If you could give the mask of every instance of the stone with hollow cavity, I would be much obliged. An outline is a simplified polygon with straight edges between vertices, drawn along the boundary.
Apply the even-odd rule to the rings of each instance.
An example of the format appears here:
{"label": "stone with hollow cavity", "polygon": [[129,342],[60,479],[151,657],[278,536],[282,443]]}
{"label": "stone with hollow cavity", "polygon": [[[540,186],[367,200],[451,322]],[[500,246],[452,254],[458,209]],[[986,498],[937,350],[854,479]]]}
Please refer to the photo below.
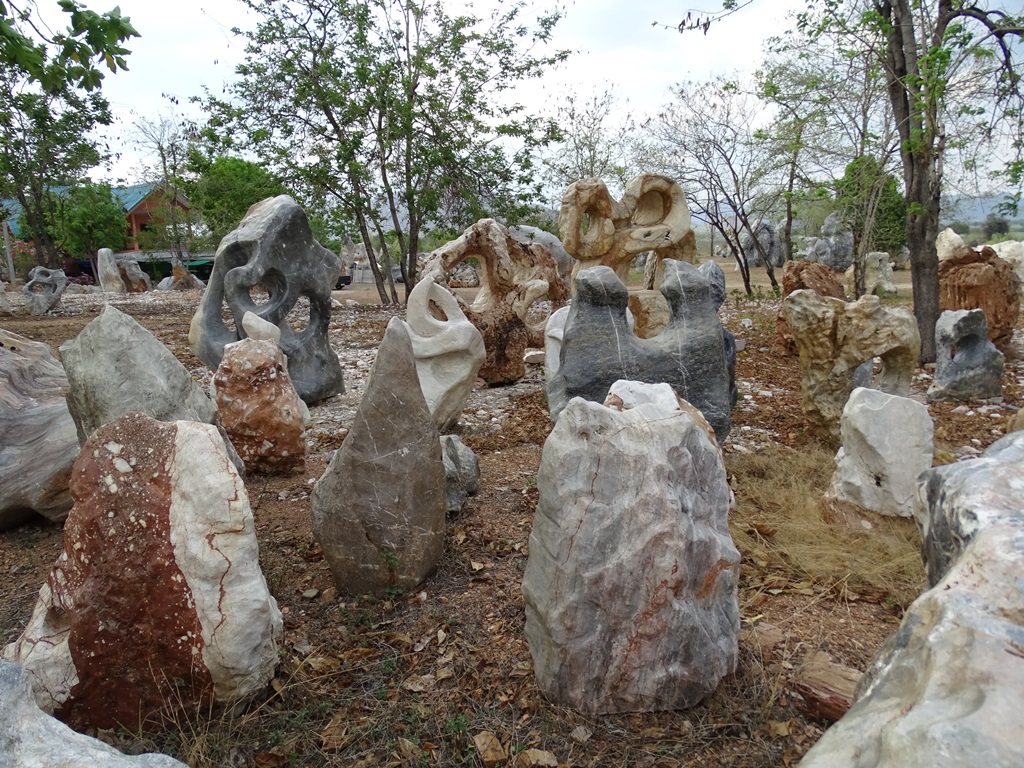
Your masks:
{"label": "stone with hollow cavity", "polygon": [[936,324],[936,366],[933,381],[927,392],[927,400],[968,400],[994,398],[1002,396],[1002,380],[1004,369],[1004,356],[988,338],[988,327],[984,312],[979,309],[942,312]]}

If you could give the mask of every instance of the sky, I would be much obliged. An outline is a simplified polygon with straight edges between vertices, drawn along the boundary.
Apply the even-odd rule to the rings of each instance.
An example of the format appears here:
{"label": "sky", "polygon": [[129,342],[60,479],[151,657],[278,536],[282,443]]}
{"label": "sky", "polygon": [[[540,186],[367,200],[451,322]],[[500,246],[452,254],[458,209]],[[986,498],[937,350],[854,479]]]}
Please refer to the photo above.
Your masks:
{"label": "sky", "polygon": [[[619,107],[637,116],[653,112],[670,99],[670,87],[679,81],[754,70],[760,62],[763,40],[787,29],[786,14],[806,6],[804,0],[759,0],[713,26],[707,35],[697,32],[680,34],[673,29],[687,10],[710,11],[721,6],[714,0],[568,0],[564,17],[555,28],[555,46],[575,51],[567,63],[540,82],[528,85],[518,94],[525,104],[541,111],[569,91],[585,97],[611,91],[616,95]],[[85,0],[91,9],[104,12],[116,2],[142,36],[129,42],[128,71],[105,76],[103,90],[116,118],[106,135],[112,151],[122,154],[111,170],[94,172],[95,179],[139,181],[142,159],[131,141],[132,125],[141,118],[154,120],[175,110],[195,118],[202,117],[198,107],[188,103],[189,97],[202,94],[204,86],[217,95],[232,77],[235,65],[244,59],[244,42],[230,33],[231,27],[253,27],[256,18],[237,0],[176,0],[167,3],[150,0]],[[478,12],[501,0],[462,0],[476,3]],[[178,99],[173,107],[166,97]]]}

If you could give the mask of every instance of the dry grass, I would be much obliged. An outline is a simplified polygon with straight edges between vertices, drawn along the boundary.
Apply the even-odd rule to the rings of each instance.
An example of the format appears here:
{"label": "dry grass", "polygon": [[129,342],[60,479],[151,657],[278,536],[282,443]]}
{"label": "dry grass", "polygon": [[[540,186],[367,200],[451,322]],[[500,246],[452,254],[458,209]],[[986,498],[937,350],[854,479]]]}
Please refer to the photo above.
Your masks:
{"label": "dry grass", "polygon": [[924,583],[924,572],[920,554],[920,533],[914,520],[898,518],[872,518],[876,528],[861,533],[825,519],[822,499],[834,469],[833,453],[811,443],[798,451],[784,446],[771,447],[753,454],[734,454],[729,462],[737,497],[737,508],[731,516],[731,531],[738,548],[757,565],[791,572],[818,585],[856,596],[890,600],[902,609],[921,593]]}

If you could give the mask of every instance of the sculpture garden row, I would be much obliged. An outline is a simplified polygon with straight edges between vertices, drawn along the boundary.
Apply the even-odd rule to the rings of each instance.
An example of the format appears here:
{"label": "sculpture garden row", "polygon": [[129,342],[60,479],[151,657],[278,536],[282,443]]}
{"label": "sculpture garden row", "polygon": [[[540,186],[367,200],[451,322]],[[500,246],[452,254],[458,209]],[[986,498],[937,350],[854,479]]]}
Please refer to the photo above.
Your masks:
{"label": "sculpture garden row", "polygon": [[[521,378],[526,348],[545,346],[548,404],[555,426],[545,445],[537,481],[539,497],[523,584],[528,639],[538,686],[554,702],[588,713],[678,709],[696,704],[735,668],[739,643],[738,554],[728,533],[729,492],[722,453],[736,396],[736,343],[718,318],[726,279],[715,263],[686,264],[689,220],[681,190],[663,177],[640,177],[617,202],[593,179],[569,188],[562,211],[563,241],[576,263],[572,304],[558,267],[544,246],[520,243],[495,221],[483,220],[431,256],[410,299],[406,320],[391,319],[346,439],[313,489],[309,514],[338,591],[349,594],[413,588],[431,575],[443,554],[446,514],[474,485],[473,458],[448,431],[457,421],[476,376],[496,385]],[[341,264],[311,238],[302,210],[286,197],[259,204],[223,243],[189,335],[189,344],[214,373],[209,398],[165,347],[128,316],[109,306],[61,351],[61,366],[42,346],[5,334],[1,369],[19,405],[6,411],[5,465],[33,482],[0,509],[0,528],[19,524],[29,509],[65,521],[65,545],[22,636],[3,652],[26,669],[37,704],[79,729],[143,720],[169,706],[231,705],[265,686],[274,673],[282,619],[258,565],[256,540],[243,475],[292,471],[302,464],[309,407],[344,390],[341,366],[328,341],[331,284]],[[975,605],[926,636],[884,650],[856,707],[807,758],[807,764],[831,764],[863,743],[878,744],[868,765],[940,765],[926,735],[931,724],[948,721],[991,740],[991,765],[1011,765],[1021,749],[998,732],[1015,697],[996,681],[990,694],[994,716],[963,717],[943,704],[948,686],[936,675],[925,724],[904,717],[885,692],[946,640],[997,621],[1011,638],[1021,598],[1010,585],[1021,567],[1019,480],[1008,468],[1019,462],[1023,437],[1009,435],[977,462],[932,470],[931,420],[924,405],[907,397],[921,342],[910,310],[883,305],[875,295],[846,303],[830,272],[790,262],[779,330],[780,350],[792,344],[800,356],[805,417],[814,429],[843,441],[827,503],[918,519],[926,533],[925,555],[933,588],[909,611],[904,636],[923,621],[918,613],[956,598]],[[1003,357],[990,340],[1007,344],[1019,313],[1020,281],[994,254],[969,251],[943,261],[970,272],[969,278],[945,277],[946,295],[976,307],[943,314],[938,331],[941,359],[929,397],[969,400],[999,396]],[[443,288],[446,273],[472,255],[482,263],[481,288],[469,306]],[[646,250],[661,291],[629,292],[616,273]],[[993,571],[995,616],[963,574],[983,561]],[[40,723],[21,698],[10,741],[20,750]],[[286,319],[302,296],[309,300],[309,323],[295,331]],[[544,297],[557,309],[544,324],[532,322],[529,309]],[[909,733],[918,741],[896,761],[885,746]],[[44,445],[54,458],[41,470],[37,455]],[[266,304],[252,300],[258,285],[270,295]],[[992,279],[979,291],[979,271]]]}

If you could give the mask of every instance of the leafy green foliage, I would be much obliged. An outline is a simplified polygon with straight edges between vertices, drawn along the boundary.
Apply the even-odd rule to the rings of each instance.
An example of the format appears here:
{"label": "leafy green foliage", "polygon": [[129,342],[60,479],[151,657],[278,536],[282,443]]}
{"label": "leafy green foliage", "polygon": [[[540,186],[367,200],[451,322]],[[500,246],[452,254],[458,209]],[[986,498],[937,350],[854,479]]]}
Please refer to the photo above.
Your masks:
{"label": "leafy green foliage", "polygon": [[881,169],[877,160],[867,155],[847,164],[843,178],[836,183],[836,204],[843,218],[859,233],[863,243],[862,252],[877,250],[894,254],[906,244],[906,204],[895,177]]}
{"label": "leafy green foliage", "polygon": [[54,238],[65,253],[74,258],[94,258],[98,250],[105,247],[116,251],[125,248],[128,238],[128,225],[125,218],[125,212],[113,195],[109,186],[104,184],[88,184],[70,189],[66,198],[56,206],[57,216],[51,223]]}
{"label": "leafy green foliage", "polygon": [[1010,229],[1010,222],[1006,217],[1000,216],[995,213],[989,213],[982,227],[982,230],[986,240],[991,240],[995,235],[1008,233]]}

